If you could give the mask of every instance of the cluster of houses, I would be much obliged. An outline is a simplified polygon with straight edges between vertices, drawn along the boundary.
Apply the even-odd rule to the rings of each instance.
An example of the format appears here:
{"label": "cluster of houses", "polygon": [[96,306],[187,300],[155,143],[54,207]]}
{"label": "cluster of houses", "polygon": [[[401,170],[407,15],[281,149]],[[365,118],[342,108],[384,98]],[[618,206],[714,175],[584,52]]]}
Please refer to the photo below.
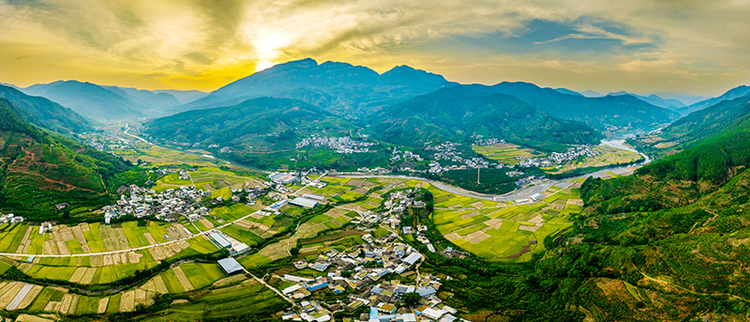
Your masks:
{"label": "cluster of houses", "polygon": [[575,160],[582,157],[585,158],[592,158],[598,156],[599,152],[593,150],[590,145],[576,145],[569,148],[566,152],[562,153],[554,152],[549,156],[542,158],[536,158],[528,159],[520,157],[516,158],[522,162],[518,163],[520,167],[550,167],[550,166],[563,164],[569,161]]}
{"label": "cluster of houses", "polygon": [[[444,304],[436,295],[441,285],[441,279],[431,275],[423,275],[413,283],[402,284],[398,281],[389,279],[389,274],[402,274],[412,270],[424,257],[410,246],[396,241],[396,235],[392,234],[379,239],[366,235],[368,244],[357,245],[347,252],[340,252],[333,249],[321,254],[313,263],[302,260],[294,263],[296,270],[311,269],[322,272],[328,272],[325,277],[308,278],[287,274],[283,276],[284,281],[293,283],[281,291],[286,296],[300,302],[297,311],[287,312],[281,317],[285,320],[294,321],[318,321],[322,322],[331,320],[332,312],[341,311],[353,312],[364,307],[368,309],[353,321],[379,322],[384,321],[418,321],[434,321],[445,322],[460,321],[455,315],[457,310]],[[338,300],[334,305],[314,300],[312,295],[323,290],[327,290],[337,295],[349,292],[346,300]],[[421,299],[412,312],[402,301],[402,296],[408,293],[417,293]]]}
{"label": "cluster of houses", "polygon": [[192,221],[200,219],[200,216],[208,215],[208,208],[197,206],[195,201],[199,198],[209,194],[209,193],[191,186],[184,186],[177,189],[169,189],[162,192],[158,192],[135,185],[132,185],[127,188],[130,194],[122,194],[116,204],[105,206],[102,209],[105,214],[105,223],[109,224],[113,218],[118,218],[125,215],[131,215],[140,218],[151,215],[155,215],[156,219],[162,220],[167,222],[180,220],[178,216],[185,215]]}
{"label": "cluster of houses", "polygon": [[494,138],[486,138],[485,139],[483,135],[472,135],[471,137],[474,141],[473,145],[480,146],[489,146],[497,144],[505,144],[506,142],[505,140]]}
{"label": "cluster of houses", "polygon": [[13,224],[23,222],[24,218],[20,216],[16,216],[15,214],[11,213],[7,214],[0,214],[0,223],[4,224],[8,223]]}
{"label": "cluster of houses", "polygon": [[376,144],[372,142],[353,141],[349,136],[341,137],[335,137],[315,136],[315,135],[309,138],[305,138],[296,144],[296,148],[302,148],[307,146],[322,147],[328,147],[335,150],[338,153],[346,154],[353,153],[360,153],[369,152],[371,146]]}
{"label": "cluster of houses", "polygon": [[396,147],[394,147],[391,154],[393,155],[390,160],[392,162],[396,162],[402,160],[413,160],[418,162],[424,160],[422,156],[418,154],[416,154],[410,151],[404,151],[401,155],[400,152]]}

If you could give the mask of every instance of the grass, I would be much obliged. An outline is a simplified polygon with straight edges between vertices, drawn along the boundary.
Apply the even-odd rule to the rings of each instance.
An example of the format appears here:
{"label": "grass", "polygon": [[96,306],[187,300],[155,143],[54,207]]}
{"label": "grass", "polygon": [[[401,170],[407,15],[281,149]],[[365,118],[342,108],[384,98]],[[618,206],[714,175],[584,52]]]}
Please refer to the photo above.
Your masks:
{"label": "grass", "polygon": [[239,219],[248,215],[256,211],[245,204],[238,203],[227,207],[222,207],[216,208],[212,210],[211,215],[212,215],[227,221],[233,221]]}
{"label": "grass", "polygon": [[269,258],[258,253],[256,253],[251,255],[243,257],[239,259],[239,263],[246,268],[250,269],[251,268],[261,267],[262,266],[271,263],[273,260]]}
{"label": "grass", "polygon": [[171,269],[166,271],[161,274],[163,280],[169,292],[173,294],[186,292],[179,281],[174,272]]}

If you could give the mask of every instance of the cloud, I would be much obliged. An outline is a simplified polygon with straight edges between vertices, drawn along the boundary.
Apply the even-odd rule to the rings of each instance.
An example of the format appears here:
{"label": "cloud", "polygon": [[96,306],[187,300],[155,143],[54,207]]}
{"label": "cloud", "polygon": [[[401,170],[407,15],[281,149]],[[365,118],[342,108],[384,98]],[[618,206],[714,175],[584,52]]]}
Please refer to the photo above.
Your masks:
{"label": "cloud", "polygon": [[431,1],[375,0],[331,1],[293,0],[274,1],[144,0],[52,0],[20,1],[0,0],[0,78],[20,84],[74,78],[100,83],[115,83],[144,88],[173,87],[211,89],[277,63],[308,57],[367,65],[381,72],[396,65],[407,64],[445,74],[447,78],[460,81],[493,83],[510,79],[528,80],[550,86],[569,86],[568,82],[603,91],[624,89],[685,90],[712,92],[746,81],[750,62],[746,54],[750,46],[749,22],[750,4],[737,0],[698,1],[637,0],[633,1],[597,0],[560,1],[556,0],[498,1],[438,0]]}

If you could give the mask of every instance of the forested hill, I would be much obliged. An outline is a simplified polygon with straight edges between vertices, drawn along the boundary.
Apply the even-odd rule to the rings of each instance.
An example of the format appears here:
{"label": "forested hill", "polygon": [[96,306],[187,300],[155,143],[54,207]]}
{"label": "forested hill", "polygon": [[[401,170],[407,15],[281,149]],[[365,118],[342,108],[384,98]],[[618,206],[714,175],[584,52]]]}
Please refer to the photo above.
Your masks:
{"label": "forested hill", "polygon": [[[53,133],[47,133],[34,126],[23,121],[16,111],[18,108],[5,99],[0,99],[0,211],[18,214],[34,221],[49,220],[57,221],[72,220],[77,217],[71,210],[90,207],[99,207],[111,201],[111,195],[108,191],[120,180],[122,174],[133,166],[120,158],[94,150]],[[53,206],[64,203],[70,203],[65,209],[59,211]],[[80,219],[89,215],[81,215]]]}
{"label": "forested hill", "polygon": [[[715,128],[706,130],[706,136],[697,138],[701,143],[693,147],[642,167],[632,176],[603,181],[590,179],[584,187],[584,197],[588,204],[605,212],[640,209],[643,205],[648,209],[664,208],[687,205],[709,192],[713,191],[746,169],[750,163],[750,117],[747,113],[725,119],[725,114],[719,113],[718,118],[714,117],[712,121],[702,120],[710,124],[733,120],[721,130]],[[746,110],[747,102],[740,104]]]}
{"label": "forested hill", "polygon": [[464,140],[475,134],[479,134],[508,140],[540,143],[589,144],[596,144],[601,136],[596,130],[580,122],[560,119],[539,111],[528,104],[512,96],[494,93],[481,93],[462,86],[454,86],[416,97],[408,101],[394,105],[371,117],[373,126],[379,137],[385,141],[410,145],[419,145],[430,140],[450,140],[455,142]]}
{"label": "forested hill", "polygon": [[266,97],[248,100],[236,105],[210,109],[189,111],[147,122],[145,133],[158,141],[183,144],[188,143],[204,147],[214,144],[231,147],[252,149],[258,151],[293,148],[299,139],[314,134],[338,132],[346,122],[319,108],[298,100],[270,98]]}
{"label": "forested hill", "polygon": [[14,109],[17,115],[22,121],[64,134],[82,132],[92,129],[88,121],[72,110],[64,107],[45,98],[41,97],[29,96],[14,88],[0,85],[0,98],[4,98],[11,103],[10,108]]}
{"label": "forested hill", "polygon": [[710,107],[693,113],[680,119],[664,129],[657,135],[646,137],[638,141],[639,148],[656,155],[661,155],[673,150],[680,150],[692,147],[707,141],[717,134],[727,131],[746,127],[750,114],[750,95],[734,99],[722,101]]}
{"label": "forested hill", "polygon": [[580,121],[601,129],[605,129],[612,126],[621,127],[630,127],[641,130],[652,130],[677,119],[680,115],[673,111],[652,105],[630,95],[598,97],[594,98],[585,97],[580,95],[569,95],[550,88],[541,88],[531,83],[519,82],[504,82],[492,86],[478,85],[466,85],[471,89],[483,92],[500,93],[514,96],[542,111],[556,117]]}

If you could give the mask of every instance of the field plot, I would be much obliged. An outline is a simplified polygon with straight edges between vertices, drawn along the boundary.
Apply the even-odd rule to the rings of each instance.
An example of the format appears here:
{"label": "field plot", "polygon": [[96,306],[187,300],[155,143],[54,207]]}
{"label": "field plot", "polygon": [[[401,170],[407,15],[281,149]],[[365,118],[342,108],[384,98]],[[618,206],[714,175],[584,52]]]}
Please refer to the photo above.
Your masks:
{"label": "field plot", "polygon": [[544,250],[543,241],[545,237],[556,233],[571,226],[568,218],[571,213],[580,212],[580,189],[573,185],[562,190],[558,187],[545,193],[546,198],[537,203],[524,205],[508,205],[501,203],[494,203],[450,194],[432,187],[428,188],[434,194],[435,206],[433,222],[437,230],[447,239],[461,248],[491,260],[518,261],[528,261],[533,253]]}
{"label": "field plot", "polygon": [[272,314],[283,309],[287,303],[274,292],[252,280],[246,279],[238,284],[226,287],[216,286],[196,298],[171,305],[167,310],[150,315],[145,321],[191,321],[203,319],[215,319],[225,317],[238,317],[248,314],[270,310]]}
{"label": "field plot", "polygon": [[609,146],[601,145],[593,148],[594,151],[599,152],[599,155],[593,158],[587,158],[582,161],[571,161],[565,164],[559,169],[554,172],[548,172],[554,174],[562,173],[580,168],[599,167],[629,163],[636,161],[643,158],[637,153],[616,148]]}
{"label": "field plot", "polygon": [[138,152],[133,154],[132,149],[124,150],[117,150],[113,152],[134,163],[140,160],[150,163],[153,166],[161,166],[179,164],[188,164],[194,166],[215,166],[219,161],[192,153],[184,152],[159,146],[143,143],[137,143],[135,150]]}
{"label": "field plot", "polygon": [[263,186],[263,179],[256,175],[252,175],[245,173],[224,170],[214,166],[203,166],[194,171],[189,171],[192,180],[179,179],[178,173],[171,173],[158,180],[154,190],[159,191],[163,191],[171,188],[174,189],[184,186],[191,186],[195,184],[196,188],[204,190],[211,190],[215,193],[210,197],[215,198],[221,196],[226,199],[231,197],[231,189],[236,188]]}
{"label": "field plot", "polygon": [[515,165],[519,163],[518,157],[525,158],[535,158],[545,155],[535,151],[533,149],[523,148],[517,145],[509,144],[496,144],[491,146],[473,146],[472,149],[476,152],[483,155],[489,159],[498,161],[503,163]]}

